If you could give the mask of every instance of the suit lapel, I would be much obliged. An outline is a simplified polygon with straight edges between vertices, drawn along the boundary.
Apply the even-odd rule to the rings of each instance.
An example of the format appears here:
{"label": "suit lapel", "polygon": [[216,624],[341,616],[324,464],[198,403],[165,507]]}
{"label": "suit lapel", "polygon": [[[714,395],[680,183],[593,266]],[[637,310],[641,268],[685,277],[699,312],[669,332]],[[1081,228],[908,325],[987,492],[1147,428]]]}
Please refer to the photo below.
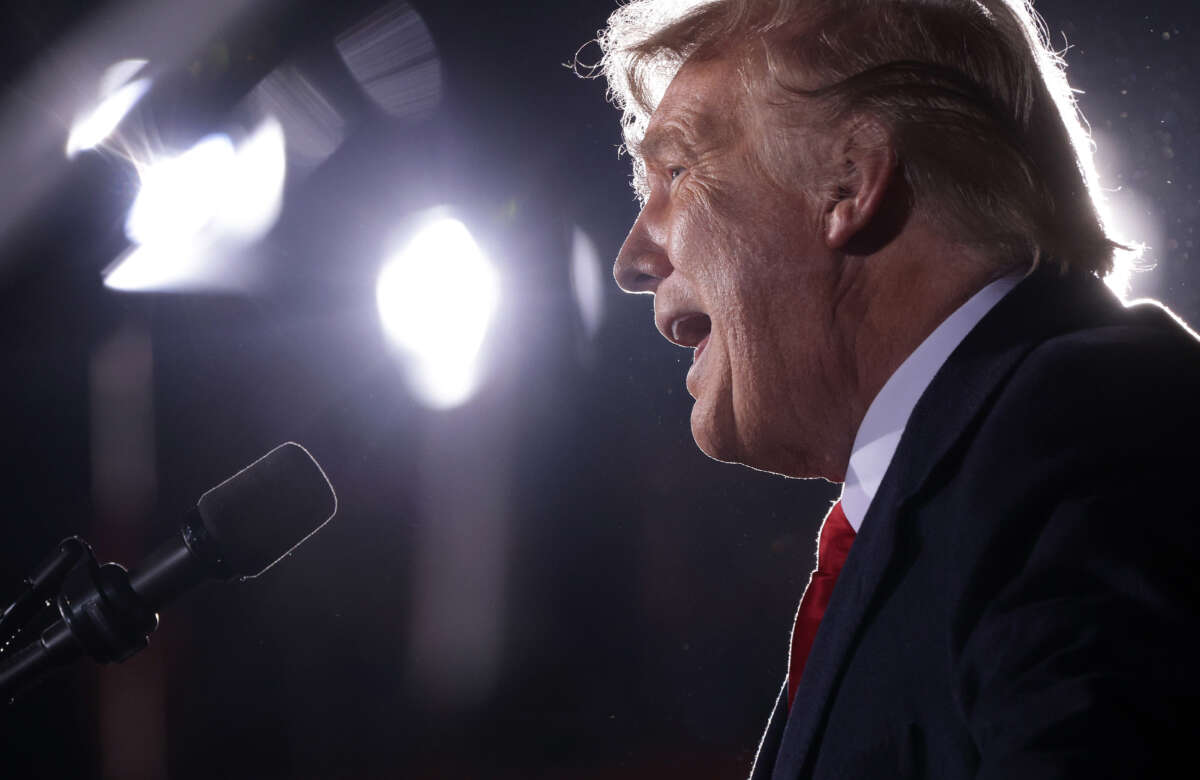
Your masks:
{"label": "suit lapel", "polygon": [[871,504],[838,579],[831,601],[822,619],[798,687],[793,711],[789,713],[772,777],[776,780],[791,780],[812,773],[815,753],[834,693],[852,651],[858,632],[896,555],[896,537],[905,503],[912,497],[1027,353],[1047,338],[1078,326],[1098,307],[1120,307],[1096,279],[1062,278],[1045,268],[1022,282],[971,331],[942,367],[914,409],[889,468]]}
{"label": "suit lapel", "polygon": [[885,477],[857,536],[841,572],[829,605],[822,619],[798,686],[793,709],[788,715],[781,746],[772,777],[776,780],[792,780],[800,775],[826,715],[831,696],[848,655],[857,627],[861,624],[870,601],[886,571],[894,552],[896,523],[893,512],[880,511],[881,498],[896,493],[895,480]]}

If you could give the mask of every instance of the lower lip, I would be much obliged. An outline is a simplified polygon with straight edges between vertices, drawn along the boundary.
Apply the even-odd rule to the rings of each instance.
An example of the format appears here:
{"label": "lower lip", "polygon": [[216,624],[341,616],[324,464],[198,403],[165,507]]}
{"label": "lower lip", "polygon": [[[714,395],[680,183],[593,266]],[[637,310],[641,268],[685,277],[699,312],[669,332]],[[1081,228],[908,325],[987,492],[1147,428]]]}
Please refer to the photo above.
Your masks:
{"label": "lower lip", "polygon": [[695,364],[699,359],[702,353],[705,349],[709,341],[710,336],[705,336],[695,348],[693,356],[693,364]]}

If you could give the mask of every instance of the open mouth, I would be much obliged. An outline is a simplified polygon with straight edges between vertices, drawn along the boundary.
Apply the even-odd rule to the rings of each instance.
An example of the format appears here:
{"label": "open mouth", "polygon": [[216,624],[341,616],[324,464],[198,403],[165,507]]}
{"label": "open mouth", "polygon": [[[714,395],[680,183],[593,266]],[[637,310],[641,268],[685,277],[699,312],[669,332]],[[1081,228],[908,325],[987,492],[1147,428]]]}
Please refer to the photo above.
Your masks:
{"label": "open mouth", "polygon": [[711,331],[711,320],[706,314],[696,313],[673,320],[671,327],[671,337],[673,342],[686,347],[695,347],[697,355],[702,349]]}

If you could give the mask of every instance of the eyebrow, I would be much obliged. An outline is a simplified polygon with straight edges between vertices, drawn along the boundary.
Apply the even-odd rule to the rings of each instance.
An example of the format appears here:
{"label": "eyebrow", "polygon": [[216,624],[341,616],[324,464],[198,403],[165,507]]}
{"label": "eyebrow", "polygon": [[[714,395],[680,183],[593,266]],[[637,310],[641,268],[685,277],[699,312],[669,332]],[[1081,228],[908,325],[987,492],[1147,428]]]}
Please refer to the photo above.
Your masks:
{"label": "eyebrow", "polygon": [[721,136],[722,124],[707,111],[693,111],[684,109],[676,116],[647,133],[636,146],[635,152],[644,160],[648,159],[658,161],[667,153],[693,151],[702,146],[719,145],[722,141]]}
{"label": "eyebrow", "polygon": [[646,134],[636,145],[634,151],[643,161],[659,161],[673,153],[682,153],[694,147],[692,140],[684,130],[677,125],[668,125],[655,128]]}

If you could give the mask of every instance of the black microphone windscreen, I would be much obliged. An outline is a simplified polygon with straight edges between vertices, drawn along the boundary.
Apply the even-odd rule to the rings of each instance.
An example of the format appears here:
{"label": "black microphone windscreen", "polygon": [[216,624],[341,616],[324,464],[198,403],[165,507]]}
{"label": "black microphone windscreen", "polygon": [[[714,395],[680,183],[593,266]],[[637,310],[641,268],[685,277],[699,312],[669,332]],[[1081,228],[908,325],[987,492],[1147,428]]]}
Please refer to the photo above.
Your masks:
{"label": "black microphone windscreen", "polygon": [[334,516],[338,503],[332,487],[321,468],[309,453],[297,443],[288,442],[280,445],[244,469],[202,495],[197,505],[197,510],[204,525],[234,574],[244,579],[257,576],[290,552]]}

